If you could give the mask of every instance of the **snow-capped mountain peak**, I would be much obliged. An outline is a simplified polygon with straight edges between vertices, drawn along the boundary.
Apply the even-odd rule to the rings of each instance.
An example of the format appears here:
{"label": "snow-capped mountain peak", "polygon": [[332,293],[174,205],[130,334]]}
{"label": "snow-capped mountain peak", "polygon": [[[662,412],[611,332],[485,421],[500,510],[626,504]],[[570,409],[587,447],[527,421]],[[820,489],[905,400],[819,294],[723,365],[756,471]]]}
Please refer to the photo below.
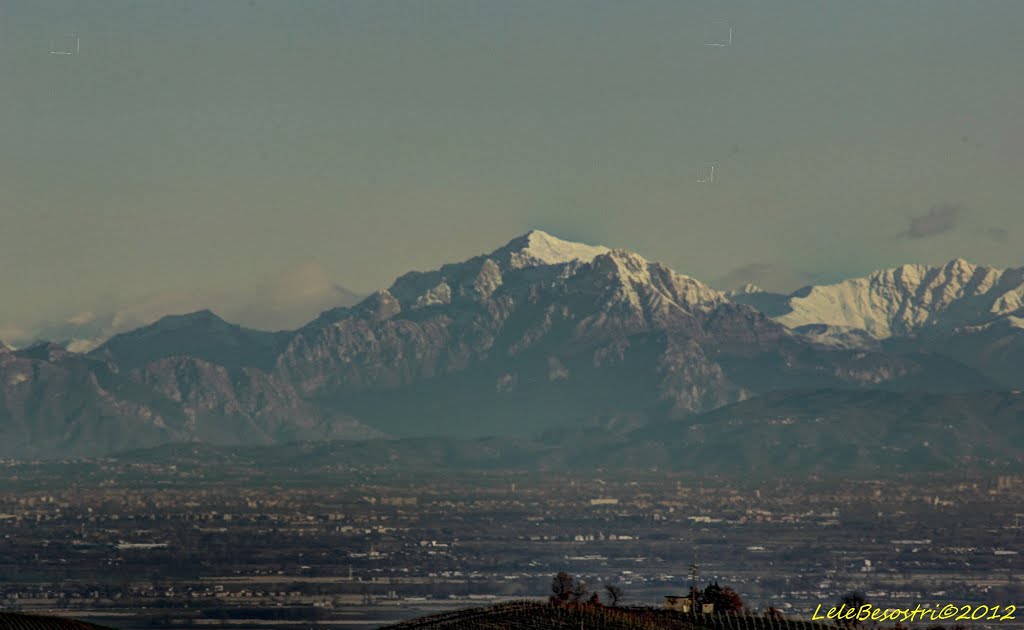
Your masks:
{"label": "snow-capped mountain peak", "polygon": [[863,329],[876,339],[912,334],[924,328],[954,328],[966,325],[976,325],[995,316],[1005,316],[1021,309],[1024,296],[1024,269],[1003,269],[974,265],[960,257],[940,266],[909,264],[874,272],[865,277],[852,279],[830,285],[812,287],[806,294],[789,296],[788,304],[791,311],[777,318],[779,322],[791,328],[815,324]]}
{"label": "snow-capped mountain peak", "polygon": [[491,258],[507,259],[508,269],[517,269],[534,266],[553,265],[574,262],[589,262],[599,255],[610,251],[608,247],[584,244],[563,240],[540,230],[535,229],[511,241],[503,247],[491,254]]}

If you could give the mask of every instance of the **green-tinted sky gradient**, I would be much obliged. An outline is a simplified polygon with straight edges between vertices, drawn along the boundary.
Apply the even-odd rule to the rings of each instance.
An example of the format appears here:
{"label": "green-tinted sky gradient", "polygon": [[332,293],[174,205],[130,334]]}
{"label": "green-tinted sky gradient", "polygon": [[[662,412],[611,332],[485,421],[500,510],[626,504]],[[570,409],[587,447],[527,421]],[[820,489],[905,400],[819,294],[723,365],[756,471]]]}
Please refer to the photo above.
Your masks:
{"label": "green-tinted sky gradient", "polygon": [[[356,291],[371,291],[410,269],[425,269],[486,251],[535,226],[565,238],[627,248],[709,282],[751,264],[779,286],[838,278],[904,262],[938,263],[954,257],[1003,266],[1024,265],[1024,36],[1024,2],[1017,0],[752,1],[382,0],[1,0],[0,9],[0,326],[20,326],[134,296],[249,283],[311,258],[320,261],[335,280]],[[732,46],[705,47],[705,24],[722,19],[733,25]],[[50,55],[51,42],[74,30],[80,36],[80,54]],[[697,183],[698,168],[706,161],[719,161],[714,185]]]}

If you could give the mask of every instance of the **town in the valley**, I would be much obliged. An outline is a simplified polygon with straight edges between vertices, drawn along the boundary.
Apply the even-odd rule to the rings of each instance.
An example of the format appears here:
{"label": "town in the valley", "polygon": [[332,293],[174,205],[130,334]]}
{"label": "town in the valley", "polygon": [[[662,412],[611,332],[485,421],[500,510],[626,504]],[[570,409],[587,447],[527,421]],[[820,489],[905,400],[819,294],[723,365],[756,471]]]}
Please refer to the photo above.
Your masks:
{"label": "town in the valley", "polygon": [[505,471],[447,476],[350,473],[340,478],[302,475],[271,480],[234,475],[204,480],[177,466],[101,462],[78,472],[82,484],[63,482],[74,462],[4,462],[0,505],[0,598],[7,609],[54,612],[122,628],[240,623],[245,620],[372,627],[433,612],[509,599],[547,599],[555,573],[568,572],[603,596],[606,585],[619,587],[623,604],[658,606],[713,581],[734,588],[750,611],[777,610],[790,617],[808,619],[817,605],[828,607],[853,590],[878,606],[966,604],[1007,605],[1020,601],[1024,571],[1024,484],[1020,476],[921,476],[883,481],[827,479],[757,481],[649,473],[629,477]]}

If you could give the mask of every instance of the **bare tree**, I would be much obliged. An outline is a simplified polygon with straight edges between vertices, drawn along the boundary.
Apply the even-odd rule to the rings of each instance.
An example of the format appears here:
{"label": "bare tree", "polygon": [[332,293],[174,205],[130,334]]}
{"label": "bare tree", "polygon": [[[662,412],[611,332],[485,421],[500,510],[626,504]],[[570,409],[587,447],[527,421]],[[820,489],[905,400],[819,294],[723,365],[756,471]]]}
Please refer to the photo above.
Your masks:
{"label": "bare tree", "polygon": [[608,596],[611,606],[617,606],[617,605],[623,594],[623,590],[618,585],[610,584],[606,584],[604,588]]}
{"label": "bare tree", "polygon": [[552,594],[551,599],[552,603],[563,603],[569,601],[575,594],[573,577],[569,574],[565,572],[559,572],[552,580]]}
{"label": "bare tree", "polygon": [[591,592],[586,582],[581,579],[578,579],[573,589],[573,601],[578,602],[586,601],[590,596]]}
{"label": "bare tree", "polygon": [[773,606],[769,606],[764,612],[764,616],[769,619],[780,621],[783,619],[783,615],[781,611],[777,608]]}

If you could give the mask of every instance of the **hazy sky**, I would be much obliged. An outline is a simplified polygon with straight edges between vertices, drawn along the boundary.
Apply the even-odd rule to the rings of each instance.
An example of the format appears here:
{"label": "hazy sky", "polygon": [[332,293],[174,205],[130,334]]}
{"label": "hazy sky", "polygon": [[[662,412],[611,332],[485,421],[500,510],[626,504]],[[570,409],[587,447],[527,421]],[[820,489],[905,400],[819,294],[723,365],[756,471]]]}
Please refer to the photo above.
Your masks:
{"label": "hazy sky", "polygon": [[[235,290],[301,269],[362,293],[387,285],[397,275],[486,252],[534,226],[568,239],[631,249],[712,284],[753,279],[784,289],[907,262],[939,263],[955,257],[1002,266],[1024,265],[1024,80],[1024,3],[1019,0],[752,1],[380,0],[0,0],[0,331],[31,328],[41,321],[146,297]],[[709,22],[712,38],[734,28],[730,46],[705,46]],[[700,166],[717,160],[714,184],[697,182]],[[77,32],[81,48],[73,55],[49,54],[73,45]]]}

